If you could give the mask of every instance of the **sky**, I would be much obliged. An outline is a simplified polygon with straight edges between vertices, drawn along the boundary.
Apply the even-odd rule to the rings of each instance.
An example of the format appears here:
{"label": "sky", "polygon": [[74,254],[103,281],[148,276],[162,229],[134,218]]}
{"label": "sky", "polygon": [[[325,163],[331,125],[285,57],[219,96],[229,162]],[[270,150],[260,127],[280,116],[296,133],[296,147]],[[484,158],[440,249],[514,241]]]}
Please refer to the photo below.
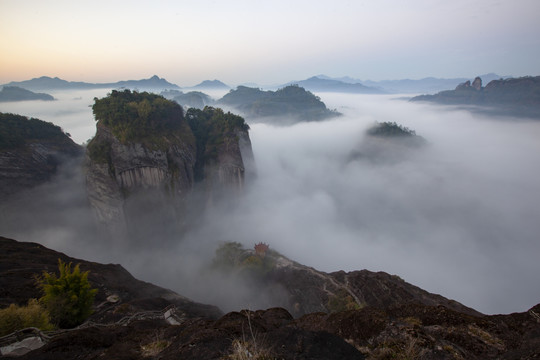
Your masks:
{"label": "sky", "polygon": [[300,80],[319,74],[337,77],[348,76],[363,80],[416,79],[431,76],[449,78],[474,76],[491,72],[504,76],[539,75],[540,41],[540,24],[537,20],[540,4],[537,0],[392,0],[360,1],[334,0],[330,1],[280,0],[269,1],[235,0],[128,1],[0,0],[0,83],[25,80],[41,76],[55,76],[72,81],[103,82],[147,78],[155,74],[181,86],[191,86],[207,79],[218,79],[232,86],[252,82],[263,85],[281,84],[293,80]]}

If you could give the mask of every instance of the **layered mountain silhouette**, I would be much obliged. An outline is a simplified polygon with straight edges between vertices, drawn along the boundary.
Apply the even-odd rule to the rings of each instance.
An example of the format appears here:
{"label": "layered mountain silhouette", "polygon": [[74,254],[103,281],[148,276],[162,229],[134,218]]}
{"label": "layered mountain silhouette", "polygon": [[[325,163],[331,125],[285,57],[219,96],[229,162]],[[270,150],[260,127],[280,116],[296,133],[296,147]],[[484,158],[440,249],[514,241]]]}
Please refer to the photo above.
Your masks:
{"label": "layered mountain silhouette", "polygon": [[420,102],[430,102],[438,104],[463,106],[470,110],[487,113],[493,115],[501,115],[525,117],[540,118],[540,76],[533,77],[528,75],[527,77],[492,80],[484,87],[482,77],[476,77],[472,82],[468,80],[460,84],[453,90],[443,91],[433,95],[422,95],[411,98],[411,101]]}

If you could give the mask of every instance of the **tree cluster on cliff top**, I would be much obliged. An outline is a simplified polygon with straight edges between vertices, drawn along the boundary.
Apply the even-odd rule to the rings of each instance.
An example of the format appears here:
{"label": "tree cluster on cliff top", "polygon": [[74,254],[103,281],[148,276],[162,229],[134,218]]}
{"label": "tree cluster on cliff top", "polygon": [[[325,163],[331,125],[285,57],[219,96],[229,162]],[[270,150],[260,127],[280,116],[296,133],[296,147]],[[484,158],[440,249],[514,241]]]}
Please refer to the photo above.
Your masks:
{"label": "tree cluster on cliff top", "polygon": [[247,131],[249,127],[243,118],[229,112],[225,113],[222,109],[206,106],[203,110],[192,108],[188,109],[186,116],[189,125],[196,139],[197,151],[197,163],[195,171],[195,175],[196,179],[200,179],[204,176],[203,172],[204,166],[208,162],[216,160],[219,152],[219,148],[229,141],[238,142],[237,131]]}
{"label": "tree cluster on cliff top", "polygon": [[[190,108],[185,116],[180,105],[171,100],[167,100],[162,96],[145,92],[141,93],[127,91],[112,91],[107,97],[100,99],[94,99],[93,111],[97,122],[109,128],[112,132],[122,143],[133,142],[139,142],[151,147],[160,147],[165,137],[175,134],[187,141],[195,141],[197,152],[197,159],[195,173],[196,179],[200,179],[204,176],[203,171],[204,165],[211,161],[216,160],[221,146],[230,143],[238,143],[237,131],[247,131],[249,127],[242,117],[223,110],[219,108],[207,107],[203,109]],[[95,138],[88,145],[90,158],[101,163],[110,162],[111,144]]]}
{"label": "tree cluster on cliff top", "polygon": [[95,103],[92,107],[95,120],[110,128],[115,136],[122,142],[135,141],[145,138],[149,134],[157,134],[180,129],[184,118],[182,109],[177,103],[170,101],[159,95],[144,92],[140,93],[136,91],[131,92],[130,90],[119,91],[113,90],[108,96],[100,99],[94,98]]}
{"label": "tree cluster on cliff top", "polygon": [[395,122],[383,122],[381,123],[377,123],[372,127],[368,129],[367,134],[372,136],[387,137],[405,137],[416,136],[416,132],[408,128],[398,124]]}

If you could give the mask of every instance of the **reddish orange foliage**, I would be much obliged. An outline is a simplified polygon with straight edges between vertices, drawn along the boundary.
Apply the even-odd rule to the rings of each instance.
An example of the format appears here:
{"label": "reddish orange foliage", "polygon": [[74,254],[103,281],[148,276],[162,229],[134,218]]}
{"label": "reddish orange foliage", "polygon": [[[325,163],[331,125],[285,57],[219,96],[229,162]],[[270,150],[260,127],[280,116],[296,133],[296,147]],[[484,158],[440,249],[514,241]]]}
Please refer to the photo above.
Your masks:
{"label": "reddish orange foliage", "polygon": [[269,245],[261,242],[261,243],[256,244],[254,247],[255,251],[257,255],[261,255],[264,256],[269,248]]}

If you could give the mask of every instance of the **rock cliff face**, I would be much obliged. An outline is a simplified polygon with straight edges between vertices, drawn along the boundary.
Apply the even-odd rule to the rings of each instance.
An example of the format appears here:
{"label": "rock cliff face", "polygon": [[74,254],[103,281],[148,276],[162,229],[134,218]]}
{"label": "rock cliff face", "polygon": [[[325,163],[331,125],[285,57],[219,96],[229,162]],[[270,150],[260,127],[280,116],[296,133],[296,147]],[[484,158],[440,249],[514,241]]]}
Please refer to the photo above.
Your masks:
{"label": "rock cliff face", "polygon": [[133,143],[123,144],[114,136],[109,128],[103,125],[98,125],[96,136],[93,140],[96,144],[101,144],[108,149],[107,162],[93,160],[89,151],[86,157],[86,167],[87,187],[89,199],[99,222],[106,227],[111,234],[120,236],[125,235],[128,227],[135,227],[134,232],[144,229],[144,225],[150,225],[144,219],[145,212],[152,208],[154,221],[157,217],[173,222],[182,215],[182,205],[193,184],[193,167],[195,163],[196,157],[193,141],[184,141],[179,134],[170,134],[165,149],[152,149],[140,143]]}
{"label": "rock cliff face", "polygon": [[53,177],[62,163],[81,156],[83,152],[82,148],[76,144],[58,127],[50,123],[35,119],[29,119],[23,116],[0,113],[0,199],[4,199],[20,191],[31,188],[44,183]]}
{"label": "rock cliff face", "polygon": [[[160,101],[179,110],[171,121],[177,121],[166,131],[150,127],[146,133],[127,140],[118,135],[118,123],[108,122],[98,118],[96,137],[89,144],[86,157],[86,172],[88,195],[99,222],[109,235],[122,237],[127,234],[143,239],[150,236],[154,237],[158,232],[165,236],[175,234],[184,227],[189,213],[200,207],[192,206],[195,189],[199,189],[198,183],[202,184],[203,194],[210,202],[224,194],[242,189],[245,176],[245,158],[248,163],[254,162],[247,128],[235,127],[213,129],[210,138],[208,129],[204,128],[206,136],[200,139],[202,130],[195,131],[189,126],[203,120],[193,116],[188,123],[178,105],[159,96],[152,101]],[[155,110],[155,122],[161,122],[159,110]],[[120,111],[109,104],[106,111]],[[214,123],[212,119],[204,119],[206,126]],[[132,115],[121,113],[122,117],[129,116],[137,117],[140,112]],[[226,119],[228,114],[214,110]],[[203,175],[197,177],[197,170]],[[146,116],[152,118],[153,112]]]}
{"label": "rock cliff face", "polygon": [[231,195],[235,196],[240,195],[244,188],[246,179],[253,178],[255,165],[251,144],[248,132],[244,130],[237,129],[231,138],[218,147],[216,161],[205,164],[204,174],[205,196],[208,203],[211,204],[217,199],[222,197]]}

